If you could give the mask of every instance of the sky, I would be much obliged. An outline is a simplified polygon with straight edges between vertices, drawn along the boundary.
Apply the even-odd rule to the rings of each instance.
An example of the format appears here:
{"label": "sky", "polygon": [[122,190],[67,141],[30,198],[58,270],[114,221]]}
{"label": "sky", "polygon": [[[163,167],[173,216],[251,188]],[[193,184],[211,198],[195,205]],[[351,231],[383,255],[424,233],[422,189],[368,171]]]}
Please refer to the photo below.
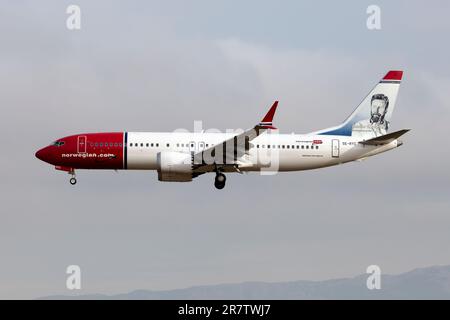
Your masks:
{"label": "sky", "polygon": [[[379,265],[383,273],[398,273],[425,266],[450,264],[448,140],[450,133],[450,85],[448,1],[307,1],[73,1],[0,1],[0,117],[2,153],[0,159],[0,298],[34,298],[55,294],[74,294],[66,289],[67,265],[80,265],[82,272],[82,288],[78,294],[102,293],[113,294],[139,289],[160,290],[200,285],[252,281],[322,280],[364,274],[368,265]],[[204,175],[189,183],[161,183],[153,171],[77,171],[78,185],[70,186],[68,175],[34,158],[35,151],[60,137],[83,132],[120,131],[172,131],[182,128],[193,130],[196,119],[202,121],[204,128],[231,129],[253,127],[276,99],[281,101],[274,122],[282,133],[306,133],[341,123],[388,70],[400,69],[405,71],[391,125],[392,130],[410,128],[402,147],[367,160],[319,170],[263,176],[256,174],[228,174],[226,188],[220,192],[213,187],[213,175]],[[66,29],[66,7],[76,3],[81,9],[81,30]],[[374,4],[381,8],[381,30],[367,29],[367,6]]]}

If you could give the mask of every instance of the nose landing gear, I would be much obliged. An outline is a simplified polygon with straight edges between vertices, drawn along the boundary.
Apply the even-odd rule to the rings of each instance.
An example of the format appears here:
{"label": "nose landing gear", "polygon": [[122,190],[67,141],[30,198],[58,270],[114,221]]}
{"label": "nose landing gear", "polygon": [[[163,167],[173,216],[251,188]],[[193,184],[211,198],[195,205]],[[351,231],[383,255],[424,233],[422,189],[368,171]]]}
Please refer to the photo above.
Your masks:
{"label": "nose landing gear", "polygon": [[69,174],[72,176],[69,181],[71,185],[75,185],[77,182],[77,180],[75,176],[75,172],[73,169],[69,171]]}
{"label": "nose landing gear", "polygon": [[217,189],[223,189],[225,187],[226,177],[223,173],[217,172],[216,175],[214,184]]}
{"label": "nose landing gear", "polygon": [[55,166],[55,169],[58,170],[66,172],[70,175],[71,175],[71,177],[69,181],[71,185],[75,185],[77,182],[77,180],[75,176],[75,169],[71,167],[59,166]]}

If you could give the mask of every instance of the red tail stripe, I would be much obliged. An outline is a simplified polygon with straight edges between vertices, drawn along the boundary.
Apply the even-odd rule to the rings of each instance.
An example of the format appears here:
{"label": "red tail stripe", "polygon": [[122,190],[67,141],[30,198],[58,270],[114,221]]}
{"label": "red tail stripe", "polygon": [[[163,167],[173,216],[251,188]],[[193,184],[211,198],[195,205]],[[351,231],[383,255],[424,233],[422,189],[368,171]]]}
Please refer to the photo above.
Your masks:
{"label": "red tail stripe", "polygon": [[403,71],[399,71],[394,70],[390,71],[384,76],[383,80],[400,80],[402,79]]}

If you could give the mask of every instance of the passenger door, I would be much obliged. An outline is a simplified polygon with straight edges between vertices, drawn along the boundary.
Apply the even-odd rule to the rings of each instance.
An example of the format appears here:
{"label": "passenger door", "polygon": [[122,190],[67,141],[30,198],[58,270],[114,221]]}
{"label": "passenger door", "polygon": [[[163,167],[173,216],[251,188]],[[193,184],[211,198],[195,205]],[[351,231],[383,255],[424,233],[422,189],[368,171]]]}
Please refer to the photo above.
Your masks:
{"label": "passenger door", "polygon": [[86,153],[86,147],[87,141],[86,136],[78,136],[77,151],[79,153]]}
{"label": "passenger door", "polygon": [[332,142],[332,157],[337,158],[339,157],[340,153],[340,141],[337,139],[333,139]]}

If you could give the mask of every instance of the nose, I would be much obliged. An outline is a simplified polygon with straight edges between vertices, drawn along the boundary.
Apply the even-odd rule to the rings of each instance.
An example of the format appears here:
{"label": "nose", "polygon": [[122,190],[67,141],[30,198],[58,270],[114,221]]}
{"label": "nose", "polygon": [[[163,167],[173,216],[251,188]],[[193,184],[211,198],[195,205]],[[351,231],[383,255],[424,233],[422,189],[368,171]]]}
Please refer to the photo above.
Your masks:
{"label": "nose", "polygon": [[43,161],[48,162],[49,158],[49,155],[48,146],[37,151],[35,155],[37,158]]}

